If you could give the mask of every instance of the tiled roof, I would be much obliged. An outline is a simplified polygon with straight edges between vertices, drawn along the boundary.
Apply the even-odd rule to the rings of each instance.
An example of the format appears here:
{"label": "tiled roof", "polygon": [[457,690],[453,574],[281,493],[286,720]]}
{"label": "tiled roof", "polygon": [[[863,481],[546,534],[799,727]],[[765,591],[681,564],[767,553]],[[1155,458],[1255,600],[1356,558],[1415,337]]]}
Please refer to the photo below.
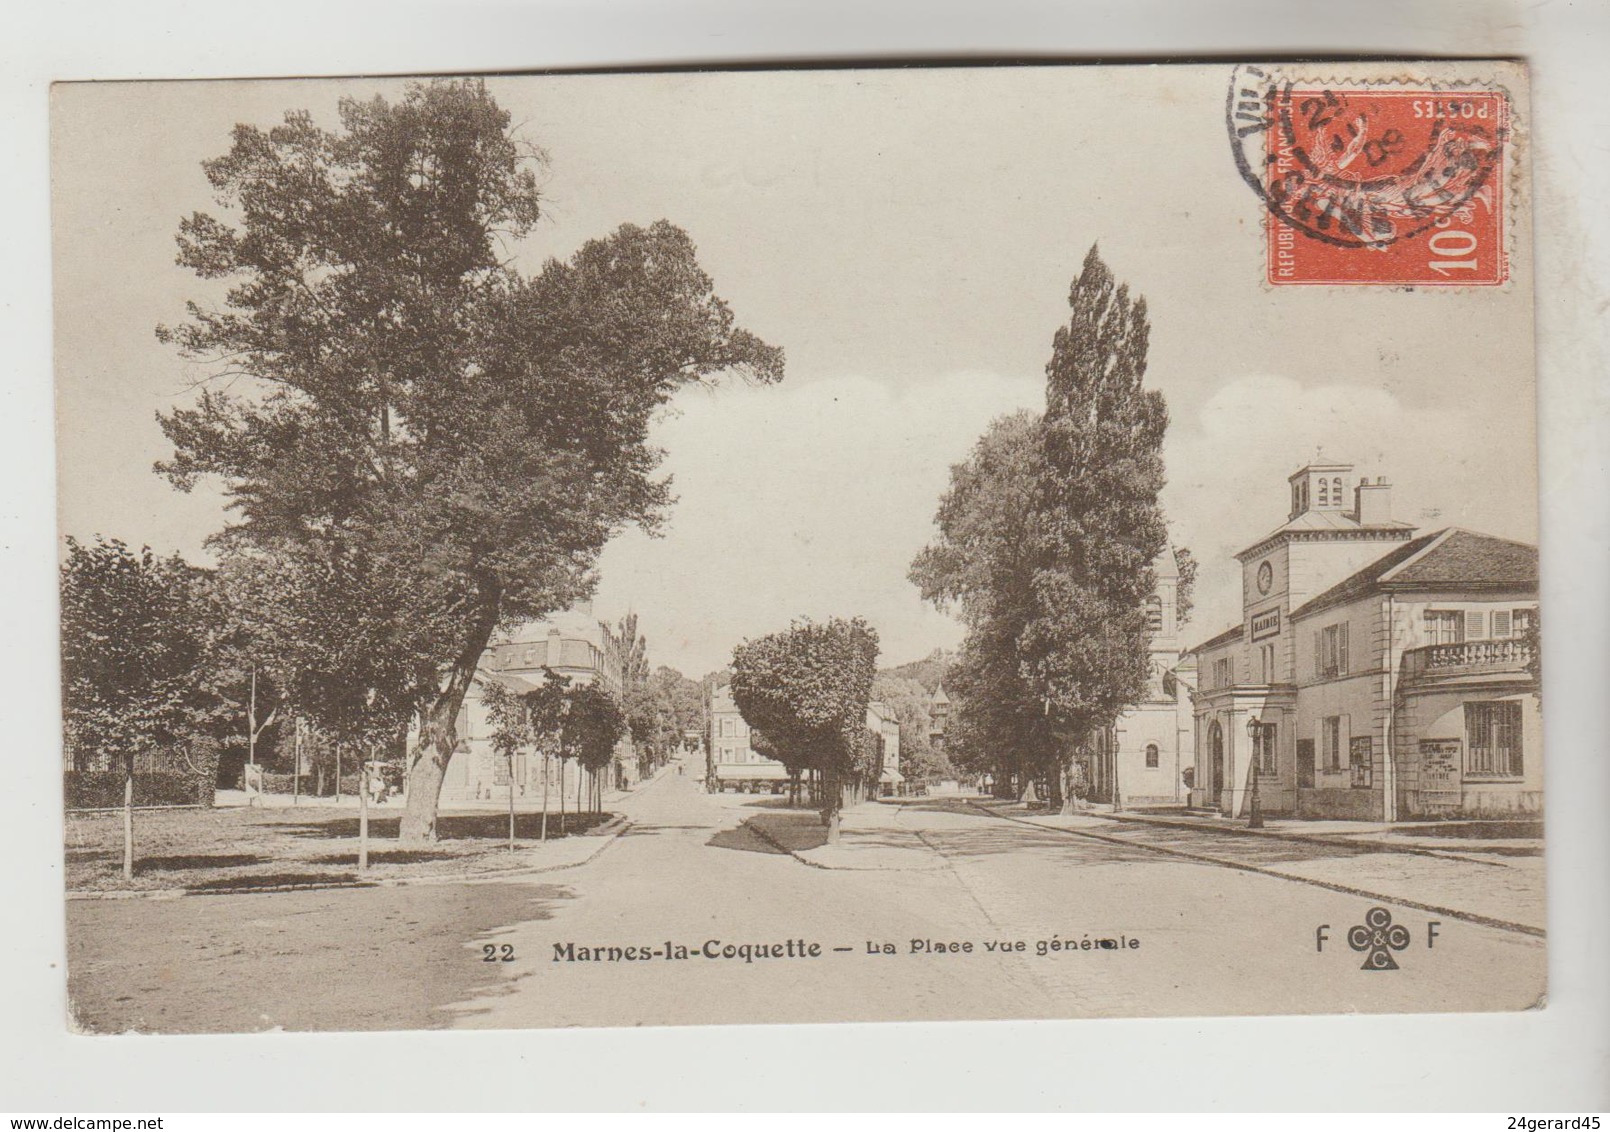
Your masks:
{"label": "tiled roof", "polygon": [[1200,653],[1206,650],[1224,644],[1242,637],[1244,633],[1244,627],[1240,625],[1235,625],[1214,637],[1186,651],[1185,655]]}
{"label": "tiled roof", "polygon": [[481,669],[477,674],[477,678],[482,681],[500,684],[513,693],[522,694],[537,690],[541,685],[529,681],[521,677],[508,673]]}
{"label": "tiled roof", "polygon": [[1410,540],[1294,610],[1290,616],[1294,619],[1347,602],[1374,590],[1397,592],[1434,590],[1465,591],[1536,589],[1538,582],[1538,554],[1534,546],[1458,528],[1450,528]]}
{"label": "tiled roof", "polygon": [[1536,587],[1539,582],[1539,560],[1537,548],[1526,544],[1453,527],[1448,537],[1419,558],[1406,562],[1381,580],[1397,586],[1483,585],[1519,589]]}

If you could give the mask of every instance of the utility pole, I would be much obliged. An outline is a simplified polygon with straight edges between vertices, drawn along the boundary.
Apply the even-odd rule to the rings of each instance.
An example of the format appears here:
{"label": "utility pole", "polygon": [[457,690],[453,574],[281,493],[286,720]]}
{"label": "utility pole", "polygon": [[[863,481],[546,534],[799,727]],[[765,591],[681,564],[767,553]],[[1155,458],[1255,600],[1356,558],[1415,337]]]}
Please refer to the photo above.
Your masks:
{"label": "utility pole", "polygon": [[249,806],[257,804],[257,795],[254,791],[253,780],[256,774],[255,749],[257,735],[256,716],[256,700],[257,674],[255,663],[251,668],[248,713],[248,768],[245,782]]}
{"label": "utility pole", "polygon": [[550,753],[543,751],[543,797],[540,840],[546,842],[549,799],[550,769]]}
{"label": "utility pole", "polygon": [[1110,754],[1112,770],[1112,783],[1113,807],[1115,814],[1122,809],[1122,802],[1119,769],[1119,761],[1118,744],[1116,738],[1116,727],[1109,731],[1107,744]]}
{"label": "utility pole", "polygon": [[[359,848],[358,867],[360,871],[366,871],[368,867],[368,789],[369,760],[361,760],[361,772],[359,778]],[[372,760],[373,752],[372,746],[368,754]]]}
{"label": "utility pole", "polygon": [[1263,829],[1264,825],[1259,792],[1259,775],[1265,739],[1261,722],[1254,716],[1249,718],[1247,726],[1250,741],[1251,771],[1251,790],[1249,807],[1248,829]]}
{"label": "utility pole", "polygon": [[508,849],[511,854],[515,852],[515,808],[514,753],[511,747],[507,754],[508,768]]}
{"label": "utility pole", "polygon": [[273,723],[277,716],[280,707],[275,707],[259,726],[257,721],[256,712],[257,669],[254,663],[251,670],[248,712],[248,770],[245,774],[249,805],[257,805],[260,790],[253,792],[251,780],[256,774],[255,746],[261,732]]}

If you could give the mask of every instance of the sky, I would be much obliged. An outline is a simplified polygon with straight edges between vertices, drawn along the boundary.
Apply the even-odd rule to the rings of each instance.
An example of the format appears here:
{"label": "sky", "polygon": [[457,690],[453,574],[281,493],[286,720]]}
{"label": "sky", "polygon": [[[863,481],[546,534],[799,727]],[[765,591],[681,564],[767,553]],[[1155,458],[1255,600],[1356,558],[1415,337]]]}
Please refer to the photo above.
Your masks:
{"label": "sky", "polygon": [[[1289,474],[1318,454],[1393,482],[1393,515],[1431,530],[1452,524],[1535,542],[1537,523],[1530,265],[1519,207],[1512,282],[1503,288],[1451,291],[1266,285],[1260,199],[1239,179],[1222,122],[1228,68],[1147,66],[696,73],[492,78],[488,84],[522,136],[545,150],[543,221],[514,252],[528,271],[624,224],[667,219],[683,227],[739,323],[787,351],[782,384],[683,390],[653,426],[678,498],[661,538],[627,530],[604,548],[595,612],[608,620],[636,610],[653,660],[696,675],[725,665],[735,644],[804,616],[864,615],[880,633],[883,664],[899,664],[960,642],[961,626],[923,603],[905,576],[911,559],[933,536],[932,516],[949,474],[996,415],[1043,404],[1043,371],[1072,280],[1093,243],[1120,280],[1147,299],[1152,328],[1148,380],[1170,403],[1165,508],[1174,540],[1202,561],[1192,642],[1240,620],[1240,582],[1233,554],[1285,521]],[[199,163],[226,150],[237,120],[268,126],[294,107],[333,127],[339,97],[399,96],[400,80],[58,84],[52,109],[59,513],[62,534],[112,536],[205,561],[204,539],[225,521],[216,487],[181,496],[150,469],[167,451],[154,415],[189,399],[204,374],[155,340],[154,326],[182,319],[185,300],[217,294],[173,263],[179,217],[216,209]]]}

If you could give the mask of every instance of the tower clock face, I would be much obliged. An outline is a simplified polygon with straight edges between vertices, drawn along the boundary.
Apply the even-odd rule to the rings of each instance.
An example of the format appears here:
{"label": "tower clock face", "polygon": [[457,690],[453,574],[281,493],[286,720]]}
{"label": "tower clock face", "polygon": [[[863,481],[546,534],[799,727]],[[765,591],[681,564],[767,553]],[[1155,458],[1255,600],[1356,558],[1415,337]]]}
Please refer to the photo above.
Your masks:
{"label": "tower clock face", "polygon": [[1273,579],[1273,571],[1270,563],[1266,561],[1260,564],[1257,573],[1257,587],[1260,594],[1265,595],[1270,591]]}

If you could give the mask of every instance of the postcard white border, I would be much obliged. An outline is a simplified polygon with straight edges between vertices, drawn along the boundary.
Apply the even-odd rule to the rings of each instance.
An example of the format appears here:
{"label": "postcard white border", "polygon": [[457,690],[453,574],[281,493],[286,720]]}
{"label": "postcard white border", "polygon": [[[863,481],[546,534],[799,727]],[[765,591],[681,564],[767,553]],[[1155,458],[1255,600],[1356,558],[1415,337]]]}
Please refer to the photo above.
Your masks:
{"label": "postcard white border", "polygon": [[[1023,4],[833,1],[763,8],[733,0],[648,4],[283,0],[273,5],[64,3],[13,9],[0,74],[7,176],[0,185],[9,232],[0,289],[6,380],[0,384],[0,480],[10,488],[0,514],[0,576],[6,578],[0,684],[18,724],[6,727],[7,783],[0,795],[0,848],[9,926],[0,945],[7,1017],[0,1110],[53,1112],[296,1109],[748,1108],[1093,1109],[1423,1108],[1534,1111],[1610,1107],[1604,1057],[1610,986],[1603,942],[1610,939],[1610,757],[1610,650],[1607,366],[1602,315],[1610,218],[1603,137],[1610,133],[1610,102],[1590,96],[1610,34],[1603,7],[1381,0],[1338,6],[1034,0]],[[46,86],[51,79],[328,75],[843,59],[1006,57],[1280,57],[1313,54],[1526,55],[1534,70],[1545,609],[1575,632],[1551,636],[1546,657],[1551,998],[1547,1011],[1515,1015],[687,1028],[668,1030],[94,1039],[67,1036],[63,1023],[61,878],[54,750],[56,727]],[[899,1071],[881,1077],[853,1067],[890,1056]]]}

